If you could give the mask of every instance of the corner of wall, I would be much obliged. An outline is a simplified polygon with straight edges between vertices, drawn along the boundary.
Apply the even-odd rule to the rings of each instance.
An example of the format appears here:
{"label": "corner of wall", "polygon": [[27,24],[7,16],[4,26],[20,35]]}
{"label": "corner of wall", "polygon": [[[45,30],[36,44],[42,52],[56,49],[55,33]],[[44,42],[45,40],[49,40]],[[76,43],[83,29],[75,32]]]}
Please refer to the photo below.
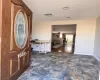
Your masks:
{"label": "corner of wall", "polygon": [[92,55],[97,59],[100,63],[100,59],[95,55]]}
{"label": "corner of wall", "polygon": [[[96,23],[95,34],[94,43],[94,47],[93,56],[100,62],[99,56],[98,52],[99,54],[98,46],[99,48],[99,44],[100,42],[99,43],[100,40],[100,39],[98,35],[98,29],[99,29],[98,26],[99,28],[98,24],[100,21],[100,16],[96,19]],[[99,23],[99,25],[100,25],[100,24]],[[99,30],[99,31],[100,31],[100,30]]]}

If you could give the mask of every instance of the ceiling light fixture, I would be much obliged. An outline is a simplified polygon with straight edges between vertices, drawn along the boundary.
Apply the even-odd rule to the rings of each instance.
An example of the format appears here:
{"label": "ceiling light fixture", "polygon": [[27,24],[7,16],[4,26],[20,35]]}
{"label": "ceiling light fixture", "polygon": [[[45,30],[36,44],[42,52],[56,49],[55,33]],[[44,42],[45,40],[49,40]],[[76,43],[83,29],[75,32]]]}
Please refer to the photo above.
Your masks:
{"label": "ceiling light fixture", "polygon": [[46,16],[54,16],[50,13],[45,13],[47,14],[43,14]]}
{"label": "ceiling light fixture", "polygon": [[69,19],[72,17],[65,17]]}
{"label": "ceiling light fixture", "polygon": [[63,7],[63,10],[69,10],[71,8],[69,7]]}

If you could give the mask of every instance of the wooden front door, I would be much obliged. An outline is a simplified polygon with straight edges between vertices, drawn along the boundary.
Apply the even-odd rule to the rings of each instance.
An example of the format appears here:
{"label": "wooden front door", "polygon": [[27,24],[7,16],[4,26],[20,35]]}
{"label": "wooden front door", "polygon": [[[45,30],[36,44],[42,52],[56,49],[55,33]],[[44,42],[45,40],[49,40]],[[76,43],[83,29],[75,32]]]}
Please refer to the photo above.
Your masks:
{"label": "wooden front door", "polygon": [[1,15],[0,22],[0,80],[15,80],[29,67],[30,59],[30,36],[32,24],[32,13],[30,9],[24,4],[22,0],[0,0],[0,17]]}
{"label": "wooden front door", "polygon": [[32,13],[24,3],[20,0],[11,0],[11,28],[10,43],[10,53],[9,51],[10,57],[10,78],[8,79],[12,80],[16,80],[21,73],[26,70],[29,65],[30,61],[30,49],[31,51],[30,46],[30,32],[32,24],[31,22],[32,20]]}

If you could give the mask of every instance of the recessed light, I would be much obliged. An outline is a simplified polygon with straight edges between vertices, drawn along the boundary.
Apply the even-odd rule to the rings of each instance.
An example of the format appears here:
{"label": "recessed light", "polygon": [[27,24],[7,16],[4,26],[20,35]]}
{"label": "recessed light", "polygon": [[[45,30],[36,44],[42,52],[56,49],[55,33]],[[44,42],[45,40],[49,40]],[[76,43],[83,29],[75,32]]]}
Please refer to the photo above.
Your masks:
{"label": "recessed light", "polygon": [[69,10],[71,8],[69,7],[63,7],[63,10]]}
{"label": "recessed light", "polygon": [[72,17],[65,17],[69,19]]}
{"label": "recessed light", "polygon": [[53,16],[53,14],[49,13],[47,13],[43,15],[47,16]]}

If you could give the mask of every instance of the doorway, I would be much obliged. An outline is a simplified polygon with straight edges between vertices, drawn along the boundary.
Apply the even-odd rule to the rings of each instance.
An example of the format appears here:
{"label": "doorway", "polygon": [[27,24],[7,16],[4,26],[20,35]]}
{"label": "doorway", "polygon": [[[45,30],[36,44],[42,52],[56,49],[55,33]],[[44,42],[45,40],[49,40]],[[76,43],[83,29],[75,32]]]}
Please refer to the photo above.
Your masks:
{"label": "doorway", "polygon": [[52,28],[52,45],[51,43],[52,47],[51,45],[52,49],[51,47],[52,51],[52,52],[56,52],[60,53],[58,52],[65,53],[69,53],[73,54],[74,53],[75,45],[76,30],[76,24],[71,24],[73,25],[53,25]]}

